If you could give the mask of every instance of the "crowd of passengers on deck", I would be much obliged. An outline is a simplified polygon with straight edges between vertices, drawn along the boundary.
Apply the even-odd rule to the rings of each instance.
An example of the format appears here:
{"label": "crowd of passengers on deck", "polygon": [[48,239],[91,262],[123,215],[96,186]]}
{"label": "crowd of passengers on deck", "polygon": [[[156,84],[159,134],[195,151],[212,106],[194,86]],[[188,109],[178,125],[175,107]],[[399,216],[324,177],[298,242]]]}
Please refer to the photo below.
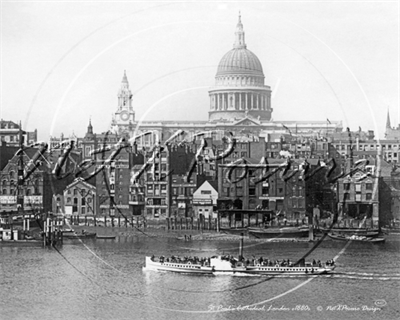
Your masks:
{"label": "crowd of passengers on deck", "polygon": [[[188,256],[190,257],[185,256],[185,257],[174,256],[168,257],[160,256],[158,260],[161,263],[167,262],[168,263],[192,264],[196,264],[204,266],[210,265],[210,258],[199,257],[195,256],[194,257]],[[152,261],[155,261],[155,257],[154,254],[151,258]]]}
{"label": "crowd of passengers on deck", "polygon": [[[299,262],[293,263],[290,259],[276,260],[264,259],[263,257],[250,259],[245,259],[243,256],[238,259],[231,255],[225,255],[221,256],[221,260],[225,260],[231,262],[234,266],[240,262],[245,266],[258,266],[291,267],[305,267],[305,262],[303,258]],[[168,257],[160,256],[158,260],[161,263],[170,263],[191,264],[195,264],[203,266],[210,266],[211,258],[200,257],[194,256],[195,257],[188,256],[190,257],[184,256],[185,257],[174,256]],[[323,267],[323,266],[320,260],[317,261],[314,259],[311,264],[312,267]],[[329,260],[324,264],[327,266],[334,266],[334,260]],[[152,261],[156,261],[154,254],[151,258]]]}

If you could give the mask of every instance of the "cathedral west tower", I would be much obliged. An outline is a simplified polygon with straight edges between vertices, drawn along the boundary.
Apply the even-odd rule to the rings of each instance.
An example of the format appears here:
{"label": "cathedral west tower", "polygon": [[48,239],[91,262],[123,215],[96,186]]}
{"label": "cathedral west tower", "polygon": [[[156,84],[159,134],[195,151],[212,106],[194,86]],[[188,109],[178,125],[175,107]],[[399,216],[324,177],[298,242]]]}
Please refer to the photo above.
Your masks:
{"label": "cathedral west tower", "polygon": [[127,77],[126,72],[124,72],[120,90],[118,92],[118,107],[117,111],[113,115],[111,126],[111,130],[119,134],[128,134],[134,130],[135,114],[132,105],[132,94],[129,88],[129,83]]}

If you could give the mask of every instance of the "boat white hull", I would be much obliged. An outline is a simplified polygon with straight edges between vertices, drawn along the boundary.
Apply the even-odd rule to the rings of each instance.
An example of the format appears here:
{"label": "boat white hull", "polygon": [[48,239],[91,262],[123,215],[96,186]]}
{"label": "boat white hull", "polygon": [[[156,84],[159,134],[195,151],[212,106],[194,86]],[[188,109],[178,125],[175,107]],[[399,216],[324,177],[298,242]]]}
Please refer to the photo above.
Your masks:
{"label": "boat white hull", "polygon": [[151,257],[146,257],[146,264],[143,270],[165,271],[182,273],[193,274],[213,274],[213,268],[204,266],[197,264],[180,263],[168,262],[160,262],[152,261]]}

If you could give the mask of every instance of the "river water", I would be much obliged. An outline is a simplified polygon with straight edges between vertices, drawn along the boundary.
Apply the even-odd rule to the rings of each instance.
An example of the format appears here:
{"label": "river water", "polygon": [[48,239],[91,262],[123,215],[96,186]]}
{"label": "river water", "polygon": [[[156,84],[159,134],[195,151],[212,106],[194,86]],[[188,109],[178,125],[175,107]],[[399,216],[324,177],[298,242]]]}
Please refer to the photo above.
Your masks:
{"label": "river water", "polygon": [[287,277],[199,276],[143,271],[145,255],[170,255],[206,257],[217,254],[238,254],[238,241],[215,240],[209,241],[184,241],[170,237],[139,234],[128,236],[119,236],[114,240],[89,239],[85,240],[66,240],[63,246],[57,250],[53,248],[0,245],[0,319],[214,319],[400,319],[400,263],[399,259],[400,235],[389,235],[385,244],[350,243],[328,240],[322,241],[319,246],[310,242],[258,242],[249,240],[245,242],[244,255],[250,258],[254,255],[272,259],[298,259],[314,248],[308,258],[324,261],[336,257],[337,267],[333,275],[306,277]]}

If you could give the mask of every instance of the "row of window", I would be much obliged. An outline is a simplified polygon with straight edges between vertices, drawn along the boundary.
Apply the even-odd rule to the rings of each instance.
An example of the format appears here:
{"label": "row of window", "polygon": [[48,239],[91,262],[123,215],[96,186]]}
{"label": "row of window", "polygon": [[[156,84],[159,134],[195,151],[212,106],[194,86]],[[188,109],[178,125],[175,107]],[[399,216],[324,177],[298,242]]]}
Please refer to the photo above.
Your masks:
{"label": "row of window", "polygon": [[[7,188],[2,188],[1,190],[1,194],[4,195],[15,195],[17,191],[16,188],[11,189],[10,187],[9,191]],[[26,190],[25,188],[25,195],[27,196],[34,195],[38,195],[39,193],[39,191],[37,190],[27,188]]]}
{"label": "row of window", "polygon": [[166,213],[166,209],[164,208],[153,208],[155,209],[151,208],[147,208],[147,215],[152,216],[155,218],[157,218],[161,215],[159,214],[165,215]]}
{"label": "row of window", "polygon": [[2,141],[11,142],[16,142],[20,141],[18,139],[18,135],[12,136],[14,135],[5,135],[7,136],[2,135],[1,138]]}
{"label": "row of window", "polygon": [[173,187],[172,190],[172,195],[182,195],[186,196],[191,195],[189,196],[193,195],[194,191],[194,188],[192,187]]}
{"label": "row of window", "polygon": [[[81,204],[79,205],[84,206],[86,205],[86,202],[90,204],[92,202],[92,198],[87,197],[89,198],[82,197],[81,200]],[[73,199],[73,205],[78,205],[78,198],[74,198],[72,199],[69,197],[66,198],[66,203],[69,204],[70,204]],[[59,198],[56,199],[59,201]]]}
{"label": "row of window", "polygon": [[78,208],[77,206],[73,206],[72,211],[74,213],[86,214],[87,213],[94,213],[93,209],[91,207],[85,208],[87,207],[82,207]]}
{"label": "row of window", "polygon": [[167,185],[165,184],[158,184],[152,185],[154,184],[148,184],[147,187],[147,193],[157,194],[164,193],[166,194],[167,190]]}
{"label": "row of window", "polygon": [[[358,149],[360,151],[368,151],[377,150],[381,147],[383,149],[391,150],[394,149],[398,149],[398,145],[390,145],[392,144],[386,145],[382,145],[370,144],[372,145],[364,144],[359,144]],[[348,144],[341,144],[339,145],[335,145],[337,151],[338,150],[345,150],[351,146]]]}
{"label": "row of window", "polygon": [[167,205],[166,200],[165,198],[149,198],[146,203],[148,204],[146,205],[156,205],[154,206],[161,205]]}
{"label": "row of window", "polygon": [[77,196],[79,194],[82,196],[92,196],[92,192],[90,190],[75,188],[73,190],[69,189],[67,190],[67,194],[70,195],[71,195],[72,192],[74,196]]}
{"label": "row of window", "polygon": [[[362,201],[362,194],[360,193],[356,193],[354,199],[356,201]],[[351,200],[350,193],[344,193],[343,195],[343,199],[344,201],[349,200]],[[365,196],[365,200],[372,200],[372,193],[366,193]]]}
{"label": "row of window", "polygon": [[[360,183],[356,183],[358,184],[354,184],[356,193],[357,192],[361,192],[362,184]],[[350,190],[351,187],[351,183],[343,183],[343,189],[346,191]],[[365,183],[365,189],[368,190],[373,190],[373,184],[371,183]]]}

